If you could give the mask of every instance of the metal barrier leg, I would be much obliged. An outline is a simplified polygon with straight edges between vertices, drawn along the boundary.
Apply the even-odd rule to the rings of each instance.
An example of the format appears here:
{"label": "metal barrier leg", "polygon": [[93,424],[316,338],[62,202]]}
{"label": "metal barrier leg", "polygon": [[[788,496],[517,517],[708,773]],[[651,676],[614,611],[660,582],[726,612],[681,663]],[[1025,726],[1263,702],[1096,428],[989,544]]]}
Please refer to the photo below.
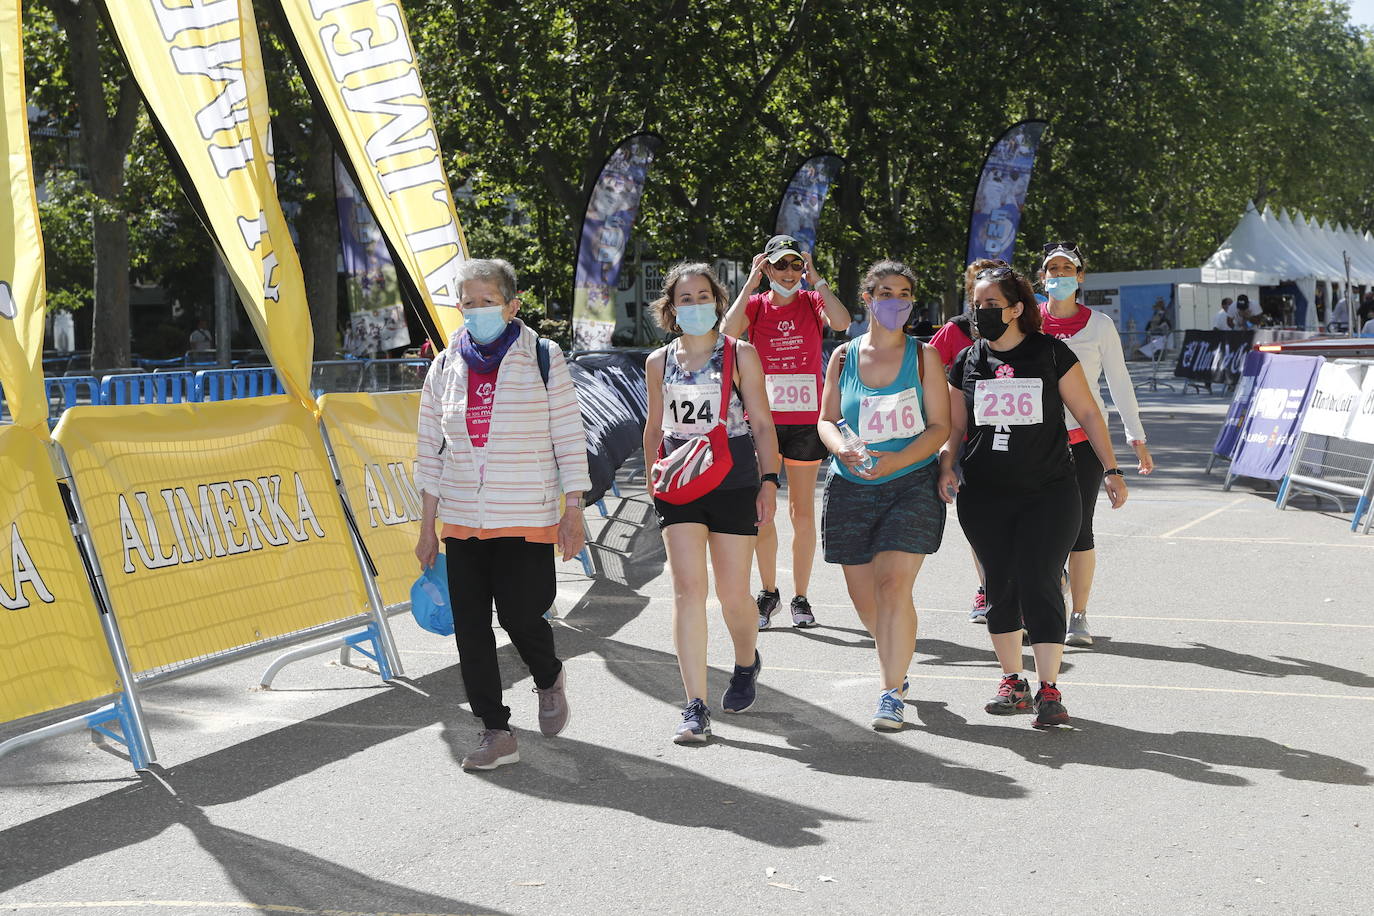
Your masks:
{"label": "metal barrier leg", "polygon": [[105,584],[105,579],[80,500],[70,465],[62,447],[54,441],[49,446],[62,476],[58,481],[71,529],[100,613],[102,628],[122,690],[122,695],[115,705],[117,718],[123,731],[123,737],[118,739],[128,747],[131,761],[136,771],[145,769],[157,760],[154,746],[146,724],[138,694],[136,679],[123,640],[116,615]]}
{"label": "metal barrier leg", "polygon": [[388,682],[394,676],[390,664],[381,650],[376,623],[369,623],[364,630],[352,633],[342,634],[302,646],[277,656],[269,665],[260,679],[260,687],[270,689],[275,678],[285,667],[295,662],[320,655],[336,647],[340,649],[339,664],[350,665],[349,653],[354,649],[376,662],[381,679]]}
{"label": "metal barrier leg", "polygon": [[[103,706],[92,712],[57,722],[22,734],[0,743],[0,756],[59,736],[86,731],[91,731],[124,745],[127,749],[134,771],[146,770],[150,762],[145,745],[138,738],[138,726],[133,720],[130,703],[122,693],[116,702]],[[110,730],[109,725],[117,725],[119,731]]]}

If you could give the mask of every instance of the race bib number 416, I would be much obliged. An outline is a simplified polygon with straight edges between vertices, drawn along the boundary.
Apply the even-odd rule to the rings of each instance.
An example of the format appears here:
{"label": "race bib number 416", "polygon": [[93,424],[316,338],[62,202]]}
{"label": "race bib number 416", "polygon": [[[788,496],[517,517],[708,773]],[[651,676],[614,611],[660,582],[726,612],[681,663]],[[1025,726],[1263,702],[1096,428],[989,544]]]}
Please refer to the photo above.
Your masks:
{"label": "race bib number 416", "polygon": [[770,407],[773,412],[811,412],[819,409],[818,387],[816,376],[809,374],[790,374],[788,375],[766,375],[766,382]]}
{"label": "race bib number 416", "polygon": [[663,429],[680,436],[706,435],[717,424],[716,403],[720,395],[720,386],[712,384],[693,385],[689,384],[673,384],[666,386]]}
{"label": "race bib number 416", "polygon": [[1036,378],[999,378],[978,380],[975,386],[974,409],[975,422],[979,425],[1035,425],[1043,422],[1043,380]]}
{"label": "race bib number 416", "polygon": [[916,389],[912,388],[893,394],[873,395],[862,398],[860,402],[859,434],[865,443],[872,444],[917,436],[926,429]]}

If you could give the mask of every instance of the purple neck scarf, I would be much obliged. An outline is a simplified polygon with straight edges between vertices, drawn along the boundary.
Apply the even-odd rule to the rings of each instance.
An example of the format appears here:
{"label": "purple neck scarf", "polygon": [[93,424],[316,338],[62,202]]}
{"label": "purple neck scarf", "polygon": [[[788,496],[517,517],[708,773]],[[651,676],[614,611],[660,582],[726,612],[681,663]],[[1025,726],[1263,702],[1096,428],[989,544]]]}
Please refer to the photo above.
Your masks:
{"label": "purple neck scarf", "polygon": [[457,343],[460,354],[470,370],[483,374],[488,374],[496,370],[507,352],[520,335],[521,325],[513,318],[499,337],[490,343],[484,345],[475,341],[467,328],[463,328],[458,337]]}

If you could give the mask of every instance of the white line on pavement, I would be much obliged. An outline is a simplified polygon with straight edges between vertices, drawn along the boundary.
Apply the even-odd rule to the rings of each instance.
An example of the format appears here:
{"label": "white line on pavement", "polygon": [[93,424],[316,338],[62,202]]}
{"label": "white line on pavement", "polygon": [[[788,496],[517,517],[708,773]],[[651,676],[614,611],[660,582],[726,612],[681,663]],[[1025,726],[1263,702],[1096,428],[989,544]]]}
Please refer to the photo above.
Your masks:
{"label": "white line on pavement", "polygon": [[1187,523],[1158,536],[1160,539],[1166,539],[1213,517],[1244,502],[1248,501],[1249,497],[1240,497],[1235,500],[1225,505],[1211,511],[1188,523]]}

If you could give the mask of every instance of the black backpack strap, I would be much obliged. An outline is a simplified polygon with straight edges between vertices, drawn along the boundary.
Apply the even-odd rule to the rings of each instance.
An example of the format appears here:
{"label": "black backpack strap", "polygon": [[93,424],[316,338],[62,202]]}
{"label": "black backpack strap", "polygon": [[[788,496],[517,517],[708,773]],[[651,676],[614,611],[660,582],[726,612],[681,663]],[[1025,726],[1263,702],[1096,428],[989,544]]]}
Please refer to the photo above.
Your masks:
{"label": "black backpack strap", "polygon": [[540,337],[536,338],[536,355],[540,376],[547,390],[550,373],[552,340]]}

